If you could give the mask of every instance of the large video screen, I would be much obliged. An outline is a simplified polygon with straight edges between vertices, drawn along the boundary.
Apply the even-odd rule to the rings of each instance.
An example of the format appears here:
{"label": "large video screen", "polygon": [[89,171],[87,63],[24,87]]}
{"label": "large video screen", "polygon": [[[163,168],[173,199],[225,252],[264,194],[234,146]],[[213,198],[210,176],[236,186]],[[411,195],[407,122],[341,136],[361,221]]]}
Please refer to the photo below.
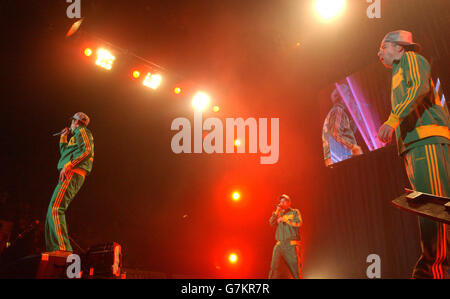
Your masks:
{"label": "large video screen", "polygon": [[[331,166],[342,161],[382,148],[387,145],[378,139],[378,129],[389,116],[391,109],[391,72],[383,67],[379,62],[375,62],[363,69],[331,84],[321,90],[318,96],[318,100],[320,111],[320,118],[323,124],[322,135],[324,162],[325,166]],[[439,78],[433,78],[434,86],[440,97],[441,103],[448,112],[447,104],[441,86]]]}

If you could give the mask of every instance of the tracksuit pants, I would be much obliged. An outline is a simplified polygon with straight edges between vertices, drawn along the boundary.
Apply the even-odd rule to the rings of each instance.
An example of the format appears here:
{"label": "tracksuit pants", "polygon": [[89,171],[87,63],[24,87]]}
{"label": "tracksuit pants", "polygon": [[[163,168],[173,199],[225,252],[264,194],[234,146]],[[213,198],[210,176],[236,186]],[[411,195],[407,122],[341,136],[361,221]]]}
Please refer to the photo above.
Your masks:
{"label": "tracksuit pants", "polygon": [[269,274],[269,279],[274,279],[283,278],[284,270],[287,268],[291,276],[296,279],[302,279],[301,262],[300,245],[300,241],[292,241],[288,240],[286,241],[278,241],[274,247],[273,252],[271,264],[271,268]]}
{"label": "tracksuit pants", "polygon": [[64,251],[72,251],[69,239],[65,216],[65,212],[73,199],[80,189],[84,182],[84,176],[70,171],[67,178],[57,184],[50,202],[47,212],[45,226],[45,236],[46,250],[49,252],[61,250]]}
{"label": "tracksuit pants", "polygon": [[[422,192],[441,196],[450,197],[450,165],[449,144],[431,144],[416,147],[406,152],[403,156],[408,176],[413,189]],[[421,255],[415,266],[412,276],[414,278],[433,278],[437,279],[450,278],[449,267],[449,256],[448,252],[450,244],[449,231],[450,226],[443,223],[433,221],[427,218],[419,217],[419,223],[421,250]]]}

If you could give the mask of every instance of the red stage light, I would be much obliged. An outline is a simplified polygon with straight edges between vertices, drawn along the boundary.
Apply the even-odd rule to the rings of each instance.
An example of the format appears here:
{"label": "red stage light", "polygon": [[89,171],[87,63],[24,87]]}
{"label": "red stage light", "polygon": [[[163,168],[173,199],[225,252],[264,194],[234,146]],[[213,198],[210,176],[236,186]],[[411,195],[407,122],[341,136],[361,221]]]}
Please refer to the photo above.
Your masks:
{"label": "red stage light", "polygon": [[233,253],[229,255],[229,259],[228,257],[230,263],[234,264],[238,261],[238,257],[237,254]]}

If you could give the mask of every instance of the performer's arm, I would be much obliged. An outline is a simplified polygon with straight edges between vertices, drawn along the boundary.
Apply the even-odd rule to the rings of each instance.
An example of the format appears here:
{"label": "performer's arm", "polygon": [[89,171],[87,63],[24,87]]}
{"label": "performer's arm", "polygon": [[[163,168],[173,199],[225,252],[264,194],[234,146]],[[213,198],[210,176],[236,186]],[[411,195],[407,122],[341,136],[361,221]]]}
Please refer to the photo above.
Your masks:
{"label": "performer's arm", "polygon": [[430,67],[428,62],[413,52],[406,52],[402,58],[401,65],[403,72],[404,78],[407,82],[407,88],[405,96],[398,105],[395,106],[392,110],[388,120],[384,124],[396,129],[409,114],[414,111],[417,105],[423,100],[430,90],[429,77],[430,79]]}
{"label": "performer's arm", "polygon": [[60,150],[61,155],[66,148],[67,146],[67,135],[61,135],[60,138],[60,142],[59,144]]}
{"label": "performer's arm", "polygon": [[72,161],[68,162],[65,166],[65,167],[70,169],[75,167],[82,161],[86,158],[91,157],[93,152],[93,143],[90,139],[86,130],[83,126],[82,129],[81,127],[78,131],[75,136],[78,147],[78,149],[74,152],[74,156]]}
{"label": "performer's arm", "polygon": [[273,212],[271,218],[269,219],[269,223],[271,226],[275,226],[277,224],[277,220],[279,216],[280,212],[280,211],[278,208],[277,210]]}
{"label": "performer's arm", "polygon": [[334,124],[332,130],[332,135],[335,140],[350,150],[352,150],[357,144],[356,145],[356,140],[348,137],[344,135],[344,129],[348,127],[349,129],[350,127],[350,122],[348,118],[345,114],[343,110],[344,109],[339,108],[333,113],[332,118],[334,118],[331,123]]}
{"label": "performer's arm", "polygon": [[[329,144],[327,139],[325,136],[326,132],[323,132],[322,136],[323,148],[324,158],[326,166],[333,163],[329,163],[331,162],[331,156]],[[324,130],[326,130],[325,127]]]}
{"label": "performer's arm", "polygon": [[64,128],[60,137],[60,142],[59,144],[60,150],[61,155],[66,148],[67,146],[67,137],[69,132],[69,128],[65,127],[67,128]]}

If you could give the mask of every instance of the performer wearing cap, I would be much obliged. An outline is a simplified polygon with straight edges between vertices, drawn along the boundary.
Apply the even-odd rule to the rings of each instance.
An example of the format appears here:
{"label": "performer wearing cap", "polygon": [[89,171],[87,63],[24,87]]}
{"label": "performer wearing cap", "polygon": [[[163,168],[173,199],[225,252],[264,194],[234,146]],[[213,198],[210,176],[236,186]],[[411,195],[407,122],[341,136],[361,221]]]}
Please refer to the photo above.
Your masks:
{"label": "performer wearing cap", "polygon": [[[65,217],[65,212],[71,202],[80,189],[84,182],[86,176],[91,172],[94,158],[94,146],[92,134],[87,128],[90,121],[89,117],[82,112],[78,112],[73,116],[70,128],[64,129],[60,138],[60,149],[61,157],[56,168],[60,171],[59,181],[55,189],[49,205],[46,218],[45,231],[46,251],[58,254],[70,254],[72,250],[69,239]],[[67,143],[67,138],[69,131],[74,135]]]}
{"label": "performer wearing cap", "polygon": [[300,238],[299,229],[302,225],[302,218],[298,209],[291,209],[291,198],[287,195],[283,194],[280,198],[280,202],[277,207],[276,211],[273,212],[269,222],[271,226],[277,225],[275,237],[277,241],[273,249],[270,273],[269,274],[269,279],[280,278],[280,272],[282,264],[286,263],[292,276],[297,279],[302,278],[300,248]]}
{"label": "performer wearing cap", "polygon": [[[413,189],[423,192],[446,197],[450,197],[450,157],[449,153],[450,139],[450,122],[448,113],[444,110],[434,86],[430,73],[430,66],[427,60],[417,53],[420,49],[420,45],[413,42],[412,32],[401,30],[388,33],[383,39],[378,55],[385,67],[392,69],[392,88],[391,97],[392,111],[387,121],[380,127],[378,135],[380,140],[386,143],[390,142],[394,131],[396,135],[396,139],[399,155],[403,158],[408,176]],[[413,278],[449,278],[449,264],[448,258],[449,238],[446,225],[432,221],[426,218],[419,217],[419,223],[421,243],[421,255],[413,271]]]}

